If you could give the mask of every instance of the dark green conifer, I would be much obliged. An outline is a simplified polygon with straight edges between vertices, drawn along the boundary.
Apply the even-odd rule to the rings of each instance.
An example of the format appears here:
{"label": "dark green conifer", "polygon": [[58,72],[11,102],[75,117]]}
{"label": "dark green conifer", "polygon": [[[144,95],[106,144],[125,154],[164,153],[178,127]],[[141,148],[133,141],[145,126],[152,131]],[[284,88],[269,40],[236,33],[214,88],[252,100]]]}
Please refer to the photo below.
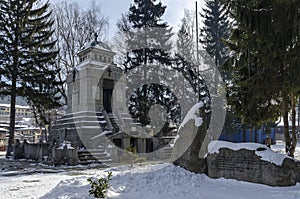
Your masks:
{"label": "dark green conifer", "polygon": [[299,6],[299,1],[295,0],[288,1],[280,0],[268,1],[262,0],[258,1],[246,0],[232,1],[222,0],[224,4],[228,9],[236,23],[235,27],[232,30],[232,35],[228,44],[234,53],[227,65],[229,65],[232,71],[232,80],[228,86],[228,98],[229,103],[236,113],[242,116],[244,122],[249,124],[258,126],[264,123],[276,121],[281,116],[283,117],[285,129],[286,152],[291,156],[293,156],[296,144],[296,133],[294,127],[291,137],[289,131],[288,116],[289,110],[294,110],[295,98],[298,94],[300,85],[299,78],[295,77],[300,73],[299,60],[299,49],[300,45],[299,36],[299,23],[300,19]]}
{"label": "dark green conifer", "polygon": [[39,0],[11,0],[9,1],[0,1],[0,75],[1,83],[0,92],[1,94],[10,96],[11,101],[10,124],[10,128],[8,144],[7,156],[10,155],[14,141],[15,121],[15,114],[16,96],[21,96],[25,98],[39,116],[42,116],[45,110],[59,106],[58,86],[63,82],[57,81],[56,76],[59,71],[54,64],[54,60],[58,52],[52,50],[55,42],[50,39],[53,33],[52,27],[53,23],[49,9],[49,3],[42,4]]}

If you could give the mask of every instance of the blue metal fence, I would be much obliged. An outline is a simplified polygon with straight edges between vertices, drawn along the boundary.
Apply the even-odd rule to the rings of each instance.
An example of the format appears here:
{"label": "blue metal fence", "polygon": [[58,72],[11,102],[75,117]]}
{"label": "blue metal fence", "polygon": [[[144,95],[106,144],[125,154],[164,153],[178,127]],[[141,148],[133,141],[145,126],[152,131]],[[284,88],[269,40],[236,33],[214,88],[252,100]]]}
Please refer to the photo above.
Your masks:
{"label": "blue metal fence", "polygon": [[[226,141],[235,142],[239,143],[240,142],[254,142],[264,144],[266,143],[267,134],[265,130],[261,129],[255,130],[257,129],[253,129],[252,131],[249,129],[245,130],[241,130],[231,134],[224,134],[222,133],[219,138],[219,140]],[[275,134],[275,129],[273,128],[271,128],[271,134],[270,136],[272,145],[273,143],[274,145],[276,141]]]}

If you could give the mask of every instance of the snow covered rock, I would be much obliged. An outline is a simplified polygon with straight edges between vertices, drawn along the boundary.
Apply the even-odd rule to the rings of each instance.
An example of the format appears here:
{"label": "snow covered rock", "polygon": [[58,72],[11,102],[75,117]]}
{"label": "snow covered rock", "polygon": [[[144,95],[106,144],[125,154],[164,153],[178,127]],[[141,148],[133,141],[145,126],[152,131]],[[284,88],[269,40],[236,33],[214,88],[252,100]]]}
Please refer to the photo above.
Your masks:
{"label": "snow covered rock", "polygon": [[197,126],[196,127],[193,120],[189,120],[184,126],[185,127],[180,128],[179,133],[180,134],[176,140],[175,144],[172,151],[171,160],[174,164],[181,167],[186,169],[187,170],[197,173],[206,173],[207,169],[206,168],[206,164],[204,158],[200,158],[199,155],[199,151],[201,147],[203,144],[203,142],[205,135],[204,131],[206,130],[205,127],[200,129],[200,132]]}
{"label": "snow covered rock", "polygon": [[226,178],[258,183],[274,186],[289,186],[294,185],[298,182],[300,182],[300,162],[290,158],[285,155],[275,153],[264,145],[251,143],[244,143],[236,144],[219,141],[219,142],[210,144],[208,153],[206,158],[208,175],[213,178]]}

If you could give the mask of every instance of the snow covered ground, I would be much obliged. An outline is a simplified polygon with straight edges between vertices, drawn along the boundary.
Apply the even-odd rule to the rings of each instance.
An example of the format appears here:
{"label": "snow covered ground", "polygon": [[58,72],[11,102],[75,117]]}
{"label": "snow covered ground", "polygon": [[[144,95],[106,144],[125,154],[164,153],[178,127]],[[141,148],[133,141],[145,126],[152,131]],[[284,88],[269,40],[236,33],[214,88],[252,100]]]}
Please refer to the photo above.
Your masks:
{"label": "snow covered ground", "polygon": [[45,199],[52,198],[59,198],[63,199],[72,198],[74,199],[91,198],[88,194],[89,186],[86,179],[93,176],[98,178],[106,175],[108,171],[112,171],[113,175],[112,186],[109,191],[108,198],[133,199],[182,199],[180,198],[189,199],[207,198],[212,199],[236,199],[234,198],[245,199],[262,198],[279,199],[300,198],[300,183],[292,187],[271,187],[263,185],[232,180],[218,179],[211,179],[204,175],[200,174],[194,174],[183,169],[169,164],[160,164],[136,167],[132,169],[126,166],[111,168],[104,170],[72,171],[56,174],[39,174],[10,177],[0,177],[0,181],[1,193],[0,198],[41,198]]}
{"label": "snow covered ground", "polygon": [[[285,154],[285,145],[284,141],[282,141],[278,140],[280,141],[276,141],[276,145],[272,145],[271,148],[273,151],[283,154]],[[294,155],[296,159],[300,160],[300,142],[298,142],[296,147]]]}
{"label": "snow covered ground", "polygon": [[[103,169],[75,170],[65,170],[59,173],[38,173],[30,175],[25,174],[13,176],[0,176],[0,188],[1,192],[0,197],[4,199],[10,198],[15,199],[21,198],[66,199],[70,198],[74,199],[93,198],[87,194],[90,187],[86,178],[93,177],[97,178],[106,176],[108,171],[112,171],[113,175],[111,183],[112,187],[109,189],[108,198],[133,199],[191,199],[205,198],[212,199],[251,199],[255,198],[274,199],[291,199],[300,198],[300,183],[291,187],[272,187],[264,185],[225,179],[211,179],[204,175],[191,173],[183,169],[170,164],[160,164],[129,167],[130,166],[122,166]],[[285,147],[278,145],[272,147],[279,151]]]}

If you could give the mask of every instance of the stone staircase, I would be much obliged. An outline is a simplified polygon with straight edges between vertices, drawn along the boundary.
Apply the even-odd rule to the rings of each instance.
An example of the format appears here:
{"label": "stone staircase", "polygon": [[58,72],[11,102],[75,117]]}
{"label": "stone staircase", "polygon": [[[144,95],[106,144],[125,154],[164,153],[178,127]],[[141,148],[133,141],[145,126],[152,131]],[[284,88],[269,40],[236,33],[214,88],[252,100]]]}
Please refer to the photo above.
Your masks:
{"label": "stone staircase", "polygon": [[108,116],[110,121],[112,125],[113,131],[115,133],[119,132],[121,129],[120,130],[121,124],[119,120],[114,113],[108,113]]}
{"label": "stone staircase", "polygon": [[[109,139],[116,134],[117,136],[123,132],[128,133],[132,133],[129,135],[143,136],[139,134],[145,131],[143,127],[139,126],[131,117],[128,113],[120,113],[116,111],[108,114],[105,110],[101,109],[96,112],[82,112],[70,114],[65,116],[58,121],[52,128],[52,139],[56,139],[57,145],[65,140],[72,142],[71,143],[74,148],[81,148],[81,150],[78,150],[78,154],[79,164],[83,165],[94,164],[109,164],[113,161],[110,156],[102,146],[106,143],[100,143],[103,141],[103,137],[108,137]],[[161,157],[168,159],[171,157],[172,151],[171,147],[167,148],[161,153]],[[92,148],[92,150],[86,150],[82,142],[82,138],[79,137],[78,132],[84,133],[86,139],[84,143],[88,143],[89,149]]]}
{"label": "stone staircase", "polygon": [[79,163],[80,165],[97,164],[110,164],[112,161],[109,153],[106,152],[103,147],[102,148],[90,150],[79,150],[78,153],[78,157]]}
{"label": "stone staircase", "polygon": [[173,148],[171,147],[165,147],[164,150],[164,158],[166,159],[170,159],[171,157]]}

